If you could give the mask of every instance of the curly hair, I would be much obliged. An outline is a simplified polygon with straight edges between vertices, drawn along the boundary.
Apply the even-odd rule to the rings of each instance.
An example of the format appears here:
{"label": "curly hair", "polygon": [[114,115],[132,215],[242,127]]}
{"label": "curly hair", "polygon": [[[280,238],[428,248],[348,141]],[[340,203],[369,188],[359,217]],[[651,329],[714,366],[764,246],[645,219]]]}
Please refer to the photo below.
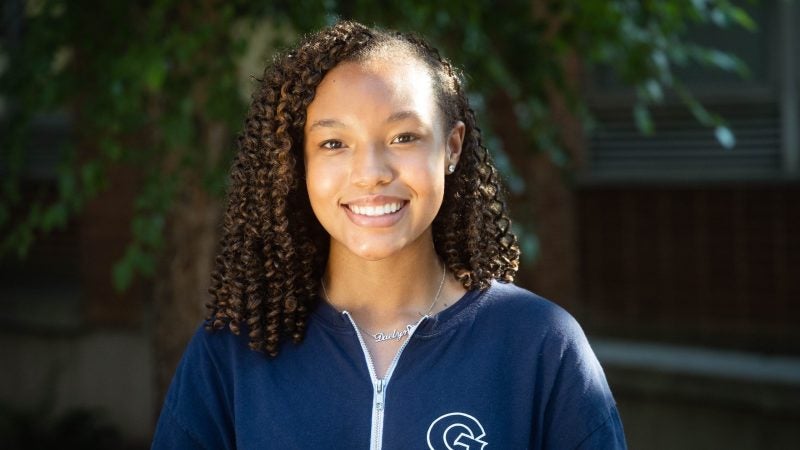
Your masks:
{"label": "curly hair", "polygon": [[317,87],[327,72],[342,62],[363,62],[379,51],[408,50],[430,70],[438,103],[446,123],[452,126],[459,120],[465,123],[465,134],[460,161],[455,172],[446,178],[444,200],[432,226],[435,249],[449,269],[467,290],[487,288],[493,279],[503,282],[512,282],[520,263],[517,239],[512,230],[500,178],[488,151],[481,143],[481,134],[456,70],[436,49],[415,35],[370,28],[352,21],[342,21],[307,37],[294,49],[277,56],[267,68],[252,99],[238,143],[238,150],[232,165],[221,239],[212,274],[206,326],[207,330],[219,330],[226,326],[237,335],[244,323],[248,332],[250,348],[276,356],[283,339],[290,337],[296,344],[302,341],[310,312],[319,300],[320,281],[328,259],[329,237],[312,212],[304,182],[303,159],[304,128],[307,108],[312,101]]}

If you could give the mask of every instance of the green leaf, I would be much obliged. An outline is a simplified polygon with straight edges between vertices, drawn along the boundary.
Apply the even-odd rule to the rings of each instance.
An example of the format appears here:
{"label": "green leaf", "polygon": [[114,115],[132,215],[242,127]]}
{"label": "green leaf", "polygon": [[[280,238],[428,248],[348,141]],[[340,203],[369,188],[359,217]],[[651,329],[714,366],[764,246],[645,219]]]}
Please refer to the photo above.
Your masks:
{"label": "green leaf", "polygon": [[726,126],[719,125],[715,129],[715,135],[717,140],[725,149],[729,150],[734,148],[736,144],[736,140],[734,135],[732,131]]}
{"label": "green leaf", "polygon": [[114,288],[118,292],[123,292],[131,285],[134,275],[133,264],[129,256],[132,250],[129,246],[128,250],[123,258],[115,263],[112,270],[112,280]]}
{"label": "green leaf", "polygon": [[733,55],[725,52],[714,50],[709,50],[707,54],[707,58],[710,63],[721,69],[728,71],[733,71],[741,73],[747,72],[745,66],[741,60]]}
{"label": "green leaf", "polygon": [[45,209],[42,215],[40,225],[43,231],[48,232],[55,228],[62,228],[66,224],[69,213],[69,211],[66,204],[62,202],[57,203],[52,205]]}
{"label": "green leaf", "polygon": [[77,181],[71,167],[65,166],[60,166],[58,170],[58,187],[60,198],[71,198],[75,196],[77,191]]}
{"label": "green leaf", "polygon": [[105,188],[106,180],[103,164],[99,161],[95,160],[85,163],[81,169],[81,181],[85,194],[90,197],[95,196],[100,191]]}
{"label": "green leaf", "polygon": [[653,79],[649,79],[644,83],[642,92],[647,100],[657,103],[663,101],[663,91],[661,85],[658,81]]}
{"label": "green leaf", "polygon": [[119,162],[122,158],[124,153],[123,146],[117,141],[113,139],[107,138],[101,141],[100,147],[104,155],[112,162]]}
{"label": "green leaf", "polygon": [[754,31],[758,28],[757,25],[750,16],[744,9],[737,7],[730,7],[726,12],[733,21],[744,28],[749,31]]}
{"label": "green leaf", "polygon": [[163,243],[163,231],[165,223],[164,218],[161,214],[153,213],[147,215],[138,215],[134,217],[131,227],[135,240],[148,248],[160,248]]}
{"label": "green leaf", "polygon": [[155,59],[145,66],[142,74],[146,88],[151,92],[158,92],[162,87],[167,75],[167,66],[162,59]]}
{"label": "green leaf", "polygon": [[654,131],[654,126],[652,118],[648,107],[644,103],[639,102],[634,106],[633,111],[634,120],[638,128],[643,134],[647,135],[651,135]]}
{"label": "green leaf", "polygon": [[716,8],[711,11],[710,16],[712,22],[718,26],[722,28],[727,27],[729,23],[729,16],[719,8]]}

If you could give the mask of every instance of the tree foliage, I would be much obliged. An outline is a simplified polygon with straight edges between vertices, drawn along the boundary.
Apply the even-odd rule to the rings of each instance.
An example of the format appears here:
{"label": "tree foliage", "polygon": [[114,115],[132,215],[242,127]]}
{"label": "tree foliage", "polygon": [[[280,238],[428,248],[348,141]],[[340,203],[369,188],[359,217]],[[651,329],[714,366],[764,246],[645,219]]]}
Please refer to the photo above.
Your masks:
{"label": "tree foliage", "polygon": [[[728,0],[532,0],[458,2],[451,0],[376,2],[361,0],[320,0],[259,2],[200,0],[166,0],[115,2],[79,0],[6,0],[4,35],[0,48],[1,149],[0,254],[25,254],[37,235],[64,226],[94,197],[114,181],[108,175],[115,167],[134,166],[144,174],[137,196],[131,230],[133,238],[113,273],[116,286],[124,289],[136,274],[151,274],[164,240],[164,229],[170,210],[191,182],[221,196],[233,148],[233,135],[240,125],[252,85],[272,50],[288,45],[303,34],[343,18],[424,34],[464,70],[475,109],[485,109],[488,99],[498,94],[509,98],[528,149],[547,152],[559,164],[568,166],[561,132],[547,100],[554,91],[564,98],[574,114],[587,117],[580,90],[566,73],[565,60],[576,56],[586,67],[605,67],[637,93],[633,115],[643,132],[653,128],[647,109],[670,93],[680,96],[699,121],[715,128],[721,142],[731,144],[731,135],[720,120],[702,108],[676,76],[676,68],[697,63],[744,74],[747,69],[735,56],[689,42],[689,29],[698,26],[755,28],[745,11]],[[65,114],[72,122],[69,143],[59,150],[61,157],[55,184],[30,200],[23,193],[32,119],[45,114]],[[208,143],[215,131],[223,134],[223,153]],[[524,184],[506,167],[515,189],[524,189]]]}

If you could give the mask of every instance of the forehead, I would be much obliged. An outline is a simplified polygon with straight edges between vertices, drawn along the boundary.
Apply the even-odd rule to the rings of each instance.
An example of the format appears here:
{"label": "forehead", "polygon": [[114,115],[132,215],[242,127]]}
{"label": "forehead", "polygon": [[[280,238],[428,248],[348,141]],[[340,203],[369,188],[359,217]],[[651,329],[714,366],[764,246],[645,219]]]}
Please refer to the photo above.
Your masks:
{"label": "forehead", "polygon": [[424,64],[415,59],[409,59],[396,61],[386,58],[379,58],[363,62],[346,62],[338,65],[328,72],[317,88],[314,99],[308,108],[308,119],[306,125],[314,119],[337,118],[346,118],[362,120],[366,118],[379,118],[403,111],[413,111],[424,120],[435,121],[437,114],[437,110],[431,76]]}

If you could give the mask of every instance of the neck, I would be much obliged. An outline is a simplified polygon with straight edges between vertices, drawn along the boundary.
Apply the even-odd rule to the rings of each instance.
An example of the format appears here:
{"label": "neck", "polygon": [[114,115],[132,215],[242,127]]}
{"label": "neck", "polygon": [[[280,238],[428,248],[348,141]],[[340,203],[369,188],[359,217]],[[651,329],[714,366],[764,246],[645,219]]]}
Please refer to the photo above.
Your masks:
{"label": "neck", "polygon": [[374,329],[390,328],[417,321],[421,314],[425,314],[433,301],[442,282],[443,267],[430,240],[429,245],[423,246],[411,254],[396,255],[377,261],[371,261],[360,258],[346,250],[332,244],[324,281],[329,300],[336,309],[349,311],[363,327]]}

